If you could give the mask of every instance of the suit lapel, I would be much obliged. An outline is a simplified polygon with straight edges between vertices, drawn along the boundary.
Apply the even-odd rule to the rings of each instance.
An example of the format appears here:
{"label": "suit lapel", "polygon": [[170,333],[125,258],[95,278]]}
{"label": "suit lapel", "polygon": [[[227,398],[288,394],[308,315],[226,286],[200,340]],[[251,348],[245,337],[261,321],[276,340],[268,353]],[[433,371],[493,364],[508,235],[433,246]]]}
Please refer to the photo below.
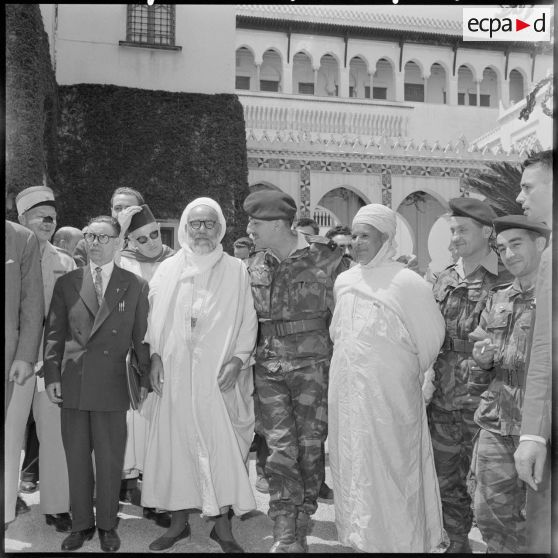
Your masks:
{"label": "suit lapel", "polygon": [[114,309],[119,301],[122,299],[128,289],[129,283],[122,275],[120,268],[115,265],[108,285],[105,292],[102,303],[96,316],[90,336],[91,338]]}
{"label": "suit lapel", "polygon": [[[81,285],[78,285],[78,289],[80,296],[91,313],[94,317],[98,313],[99,307],[97,300],[96,293],[91,272],[89,264],[81,269],[83,269],[83,277],[81,281]],[[77,280],[79,281],[79,276]]]}

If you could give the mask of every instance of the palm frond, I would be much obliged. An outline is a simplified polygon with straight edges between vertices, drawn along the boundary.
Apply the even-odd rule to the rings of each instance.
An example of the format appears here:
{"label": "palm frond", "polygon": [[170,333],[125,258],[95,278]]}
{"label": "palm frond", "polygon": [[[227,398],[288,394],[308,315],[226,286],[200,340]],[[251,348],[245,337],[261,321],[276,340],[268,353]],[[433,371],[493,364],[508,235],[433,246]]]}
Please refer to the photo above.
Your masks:
{"label": "palm frond", "polygon": [[495,212],[500,216],[512,214],[523,214],[521,206],[515,201],[520,191],[520,184],[522,173],[522,167],[518,164],[511,164],[507,162],[486,162],[486,168],[476,177],[469,177],[466,181],[466,185],[472,190],[486,197],[486,201],[491,205]]}

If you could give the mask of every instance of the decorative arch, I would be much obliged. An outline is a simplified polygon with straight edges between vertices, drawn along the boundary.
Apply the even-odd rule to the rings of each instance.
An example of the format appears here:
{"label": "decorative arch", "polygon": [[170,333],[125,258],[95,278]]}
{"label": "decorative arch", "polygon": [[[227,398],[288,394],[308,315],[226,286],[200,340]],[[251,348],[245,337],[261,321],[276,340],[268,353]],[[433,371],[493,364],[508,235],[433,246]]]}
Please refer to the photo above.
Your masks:
{"label": "decorative arch", "polygon": [[250,46],[240,45],[235,52],[236,56],[235,75],[236,80],[235,89],[252,90],[256,89],[258,84],[256,83],[257,75],[254,50]]}
{"label": "decorative arch", "polygon": [[471,95],[476,95],[476,82],[474,69],[468,64],[461,64],[458,69],[457,73],[458,99],[458,105],[467,105],[471,104]]}
{"label": "decorative arch", "polygon": [[369,71],[366,60],[362,56],[356,55],[349,60],[349,97],[362,99],[371,97]]}
{"label": "decorative arch", "polygon": [[404,70],[408,63],[413,63],[417,65],[419,69],[422,78],[425,74],[424,67],[423,63],[418,59],[413,57],[414,58],[409,58],[404,61],[403,66]]}
{"label": "decorative arch", "polygon": [[321,207],[333,213],[339,223],[350,226],[353,218],[359,208],[372,202],[360,189],[350,185],[344,184],[343,185],[335,186],[327,190],[317,202],[316,207]]}
{"label": "decorative arch", "polygon": [[292,59],[292,74],[293,93],[306,94],[315,95],[315,84],[312,55],[304,49],[296,52]]}
{"label": "decorative arch", "polygon": [[316,86],[317,90],[314,94],[321,96],[339,96],[340,68],[339,58],[334,54],[328,51],[320,57],[320,66],[317,75],[317,81]]}
{"label": "decorative arch", "polygon": [[526,76],[521,68],[515,66],[509,73],[508,77],[509,89],[509,95],[510,105],[516,103],[520,101],[526,96],[527,82]]}
{"label": "decorative arch", "polygon": [[414,59],[406,61],[404,65],[404,100],[412,102],[425,102],[425,89],[424,72],[422,64]]}
{"label": "decorative arch", "polygon": [[390,56],[381,56],[375,63],[373,67],[374,69],[372,83],[373,88],[371,92],[371,98],[376,99],[391,100],[395,100],[395,64]]}
{"label": "decorative arch", "polygon": [[501,90],[500,86],[501,82],[499,69],[492,65],[487,65],[483,70],[482,79],[480,83],[480,99],[476,101],[478,106],[497,108],[501,97]]}
{"label": "decorative arch", "polygon": [[429,71],[430,75],[426,81],[425,101],[428,103],[441,104],[447,104],[449,99],[448,98],[449,75],[445,65],[439,62],[433,62],[430,67]]}
{"label": "decorative arch", "polygon": [[262,55],[262,61],[260,69],[260,91],[266,91],[277,92],[281,91],[281,84],[283,80],[282,70],[283,66],[280,53],[273,49],[266,49]]}

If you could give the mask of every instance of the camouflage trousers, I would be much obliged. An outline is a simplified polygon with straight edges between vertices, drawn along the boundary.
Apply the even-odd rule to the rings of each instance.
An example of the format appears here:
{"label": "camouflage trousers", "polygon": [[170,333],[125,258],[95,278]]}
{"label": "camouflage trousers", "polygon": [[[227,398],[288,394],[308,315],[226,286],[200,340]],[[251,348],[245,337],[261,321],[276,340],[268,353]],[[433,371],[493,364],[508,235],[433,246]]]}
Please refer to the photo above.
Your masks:
{"label": "camouflage trousers", "polygon": [[327,436],[327,390],[329,362],[311,362],[308,366],[286,372],[281,369],[275,372],[271,372],[261,365],[255,364],[255,409],[258,416],[256,420],[260,433],[264,435],[269,449],[265,470],[269,485],[270,502],[269,507],[269,517],[273,519],[279,515],[296,516],[300,510],[310,515],[316,512],[318,495],[324,474],[324,459],[321,447]]}
{"label": "camouflage trousers", "polygon": [[428,418],[434,457],[441,497],[444,527],[450,540],[454,542],[461,542],[467,539],[472,526],[473,514],[471,507],[471,497],[468,489],[467,482],[471,462],[473,439],[479,428],[473,421],[474,410],[467,409],[452,411],[444,410],[431,404],[428,409]]}
{"label": "camouflage trousers", "polygon": [[522,513],[524,509],[526,496],[526,484],[518,478],[513,456],[519,442],[518,436],[504,436],[482,429],[475,444],[473,461],[477,483],[474,500],[477,524],[490,553],[525,553],[525,529],[526,523]]}

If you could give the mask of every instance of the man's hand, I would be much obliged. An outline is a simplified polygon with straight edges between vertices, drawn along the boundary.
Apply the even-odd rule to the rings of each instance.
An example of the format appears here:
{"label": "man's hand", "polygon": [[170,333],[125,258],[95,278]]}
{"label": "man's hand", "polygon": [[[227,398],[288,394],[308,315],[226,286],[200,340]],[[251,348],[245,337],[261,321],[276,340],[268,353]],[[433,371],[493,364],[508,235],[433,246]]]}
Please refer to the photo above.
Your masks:
{"label": "man's hand", "polygon": [[62,403],[63,399],[62,400],[61,382],[54,382],[46,386],[46,390],[48,398],[52,403],[57,404]]}
{"label": "man's hand", "polygon": [[497,345],[492,344],[490,338],[485,338],[484,340],[475,342],[473,347],[472,356],[478,366],[486,370],[493,367],[494,358]]}
{"label": "man's hand", "polygon": [[9,381],[15,381],[17,384],[22,385],[26,382],[27,379],[34,375],[34,368],[32,364],[28,362],[20,360],[14,360],[11,366],[8,377]]}
{"label": "man's hand", "polygon": [[162,396],[162,392],[164,380],[164,375],[163,364],[161,358],[158,354],[154,353],[151,357],[150,377],[151,385],[154,391],[158,396]]}
{"label": "man's hand", "polygon": [[148,393],[148,388],[142,386],[140,389],[140,397],[139,402],[140,404],[144,402],[147,397]]}
{"label": "man's hand", "polygon": [[120,235],[123,239],[129,226],[133,215],[143,210],[140,206],[131,206],[124,209],[117,214],[117,219],[121,227],[121,231]]}
{"label": "man's hand", "polygon": [[226,363],[222,366],[217,378],[217,380],[219,387],[222,392],[228,391],[234,387],[238,378],[242,365],[242,361],[237,357],[232,357],[231,360]]}
{"label": "man's hand", "polygon": [[528,483],[531,488],[537,492],[538,486],[542,479],[542,475],[547,453],[547,449],[546,444],[530,440],[525,440],[519,443],[518,448],[514,454],[515,465],[520,479]]}
{"label": "man's hand", "polygon": [[424,380],[422,386],[422,390],[426,406],[428,405],[432,399],[434,393],[436,389],[436,385],[434,384],[435,372],[431,366],[425,373]]}

